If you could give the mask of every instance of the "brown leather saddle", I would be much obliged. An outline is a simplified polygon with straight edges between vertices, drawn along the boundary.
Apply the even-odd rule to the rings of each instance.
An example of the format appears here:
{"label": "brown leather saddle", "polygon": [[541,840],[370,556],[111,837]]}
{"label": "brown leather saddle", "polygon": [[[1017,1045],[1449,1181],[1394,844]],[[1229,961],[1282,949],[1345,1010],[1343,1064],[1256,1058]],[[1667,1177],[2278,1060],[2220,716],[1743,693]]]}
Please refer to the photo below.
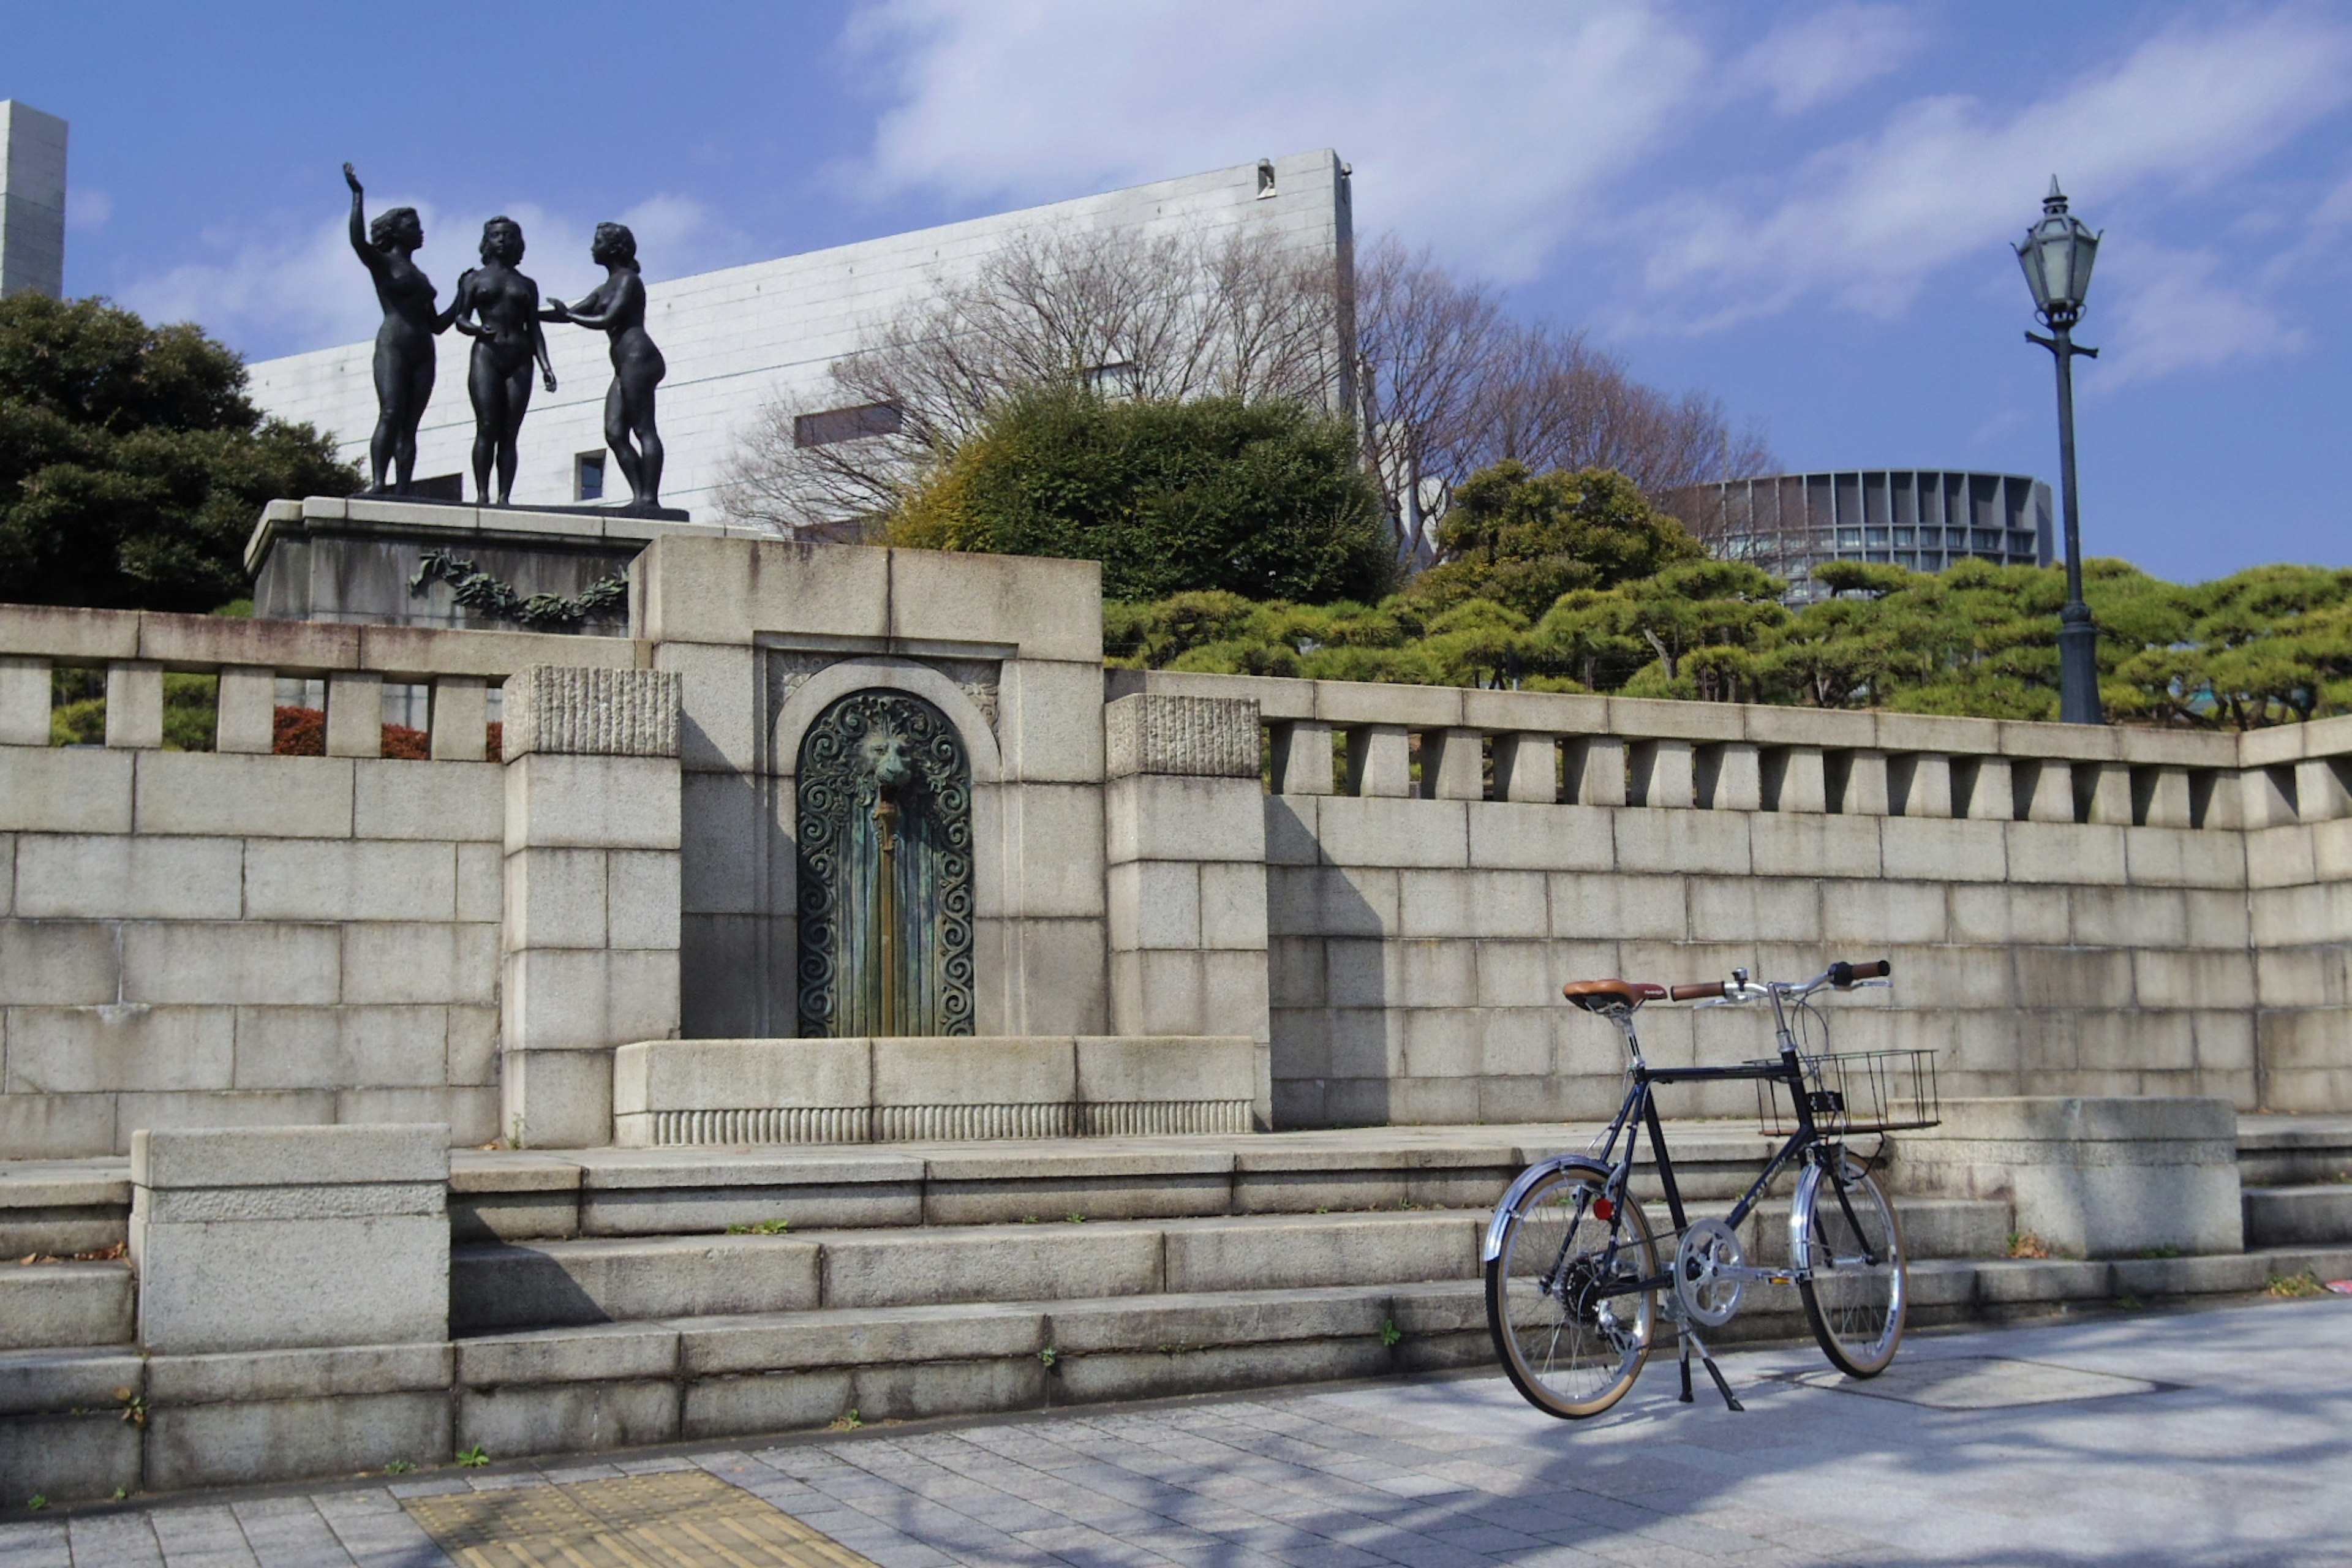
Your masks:
{"label": "brown leather saddle", "polygon": [[1569,1002],[1589,1012],[1599,1013],[1629,1012],[1650,1001],[1663,1000],[1668,996],[1668,989],[1663,985],[1614,979],[1573,982],[1563,986],[1562,993]]}

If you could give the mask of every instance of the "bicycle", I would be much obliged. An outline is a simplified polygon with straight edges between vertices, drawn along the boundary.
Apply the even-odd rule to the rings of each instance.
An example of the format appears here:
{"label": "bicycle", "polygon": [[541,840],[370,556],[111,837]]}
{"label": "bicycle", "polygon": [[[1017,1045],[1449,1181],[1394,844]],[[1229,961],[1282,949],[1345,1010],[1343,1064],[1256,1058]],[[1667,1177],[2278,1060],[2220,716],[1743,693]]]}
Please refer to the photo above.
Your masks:
{"label": "bicycle", "polygon": [[[1614,1120],[1591,1152],[1549,1157],[1520,1173],[1499,1201],[1482,1244],[1490,1333],[1511,1383],[1536,1408],[1570,1420],[1599,1415],[1625,1396],[1647,1361],[1662,1291],[1679,1347],[1682,1402],[1691,1402],[1694,1351],[1732,1411],[1743,1409],[1698,1333],[1730,1322],[1749,1283],[1794,1284],[1813,1335],[1832,1364],[1855,1378],[1874,1377],[1890,1364],[1903,1334],[1908,1300],[1904,1249],[1896,1215],[1868,1168],[1846,1150],[1846,1134],[1934,1125],[1939,1115],[1929,1050],[1804,1055],[1796,1029],[1827,1026],[1809,999],[1819,990],[1890,984],[1891,964],[1838,962],[1810,981],[1753,984],[1743,968],[1729,982],[1668,987],[1612,979],[1565,985],[1568,1001],[1617,1026],[1629,1050],[1628,1089]],[[1655,1085],[1740,1079],[1756,1081],[1764,1132],[1787,1138],[1745,1193],[1721,1219],[1687,1217],[1653,1093]],[[1653,1068],[1644,1060],[1633,1020],[1639,1007],[1663,999],[1720,1005],[1771,1002],[1779,1057],[1729,1067]],[[1804,1165],[1790,1206],[1788,1265],[1752,1267],[1738,1233],[1772,1181],[1794,1159]],[[1636,1142],[1646,1130],[1671,1224],[1672,1265],[1662,1263],[1661,1240],[1631,1188]]]}

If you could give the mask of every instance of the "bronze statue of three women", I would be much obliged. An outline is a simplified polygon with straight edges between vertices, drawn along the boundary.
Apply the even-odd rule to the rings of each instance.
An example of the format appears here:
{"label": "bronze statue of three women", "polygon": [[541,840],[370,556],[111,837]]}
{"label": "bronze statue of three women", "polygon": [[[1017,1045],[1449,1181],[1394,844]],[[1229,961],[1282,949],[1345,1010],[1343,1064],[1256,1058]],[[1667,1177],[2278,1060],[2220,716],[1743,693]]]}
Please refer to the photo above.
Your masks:
{"label": "bronze statue of three women", "polygon": [[631,231],[620,224],[599,225],[591,258],[606,268],[606,281],[575,303],[541,297],[536,283],[518,269],[526,249],[520,224],[501,215],[484,224],[478,266],[461,274],[446,310],[436,311],[434,286],[413,259],[425,240],[421,221],[413,207],[395,207],[365,223],[362,187],[350,163],[343,174],[352,193],[350,242],[373,280],[383,318],[375,343],[373,369],[380,416],[370,445],[371,494],[407,494],[414,477],[417,431],[436,379],[436,337],[453,327],[474,341],[467,384],[477,420],[471,459],[478,501],[489,505],[492,469],[497,475],[497,505],[509,505],[516,472],[518,437],[530,403],[534,363],[548,393],[557,389],[541,323],[567,322],[607,333],[614,378],[604,403],[604,435],[631,491],[629,510],[656,510],[664,452],[656,426],[656,390],[667,365],[645,329],[646,300]]}

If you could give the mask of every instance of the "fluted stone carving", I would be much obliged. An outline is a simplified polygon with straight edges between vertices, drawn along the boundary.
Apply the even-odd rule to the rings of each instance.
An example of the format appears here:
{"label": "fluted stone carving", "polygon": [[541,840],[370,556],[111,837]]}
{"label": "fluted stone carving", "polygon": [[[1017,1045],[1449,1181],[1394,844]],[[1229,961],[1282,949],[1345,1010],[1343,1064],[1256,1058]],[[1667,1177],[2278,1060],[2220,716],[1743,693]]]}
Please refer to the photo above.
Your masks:
{"label": "fluted stone carving", "polygon": [[509,760],[530,753],[657,757],[677,757],[679,744],[680,677],[677,673],[653,670],[530,666],[506,681],[501,739],[502,755]]}
{"label": "fluted stone carving", "polygon": [[1114,701],[1105,708],[1108,773],[1112,779],[1142,773],[1204,777],[1258,777],[1262,769],[1259,704],[1251,700],[1138,694]]}

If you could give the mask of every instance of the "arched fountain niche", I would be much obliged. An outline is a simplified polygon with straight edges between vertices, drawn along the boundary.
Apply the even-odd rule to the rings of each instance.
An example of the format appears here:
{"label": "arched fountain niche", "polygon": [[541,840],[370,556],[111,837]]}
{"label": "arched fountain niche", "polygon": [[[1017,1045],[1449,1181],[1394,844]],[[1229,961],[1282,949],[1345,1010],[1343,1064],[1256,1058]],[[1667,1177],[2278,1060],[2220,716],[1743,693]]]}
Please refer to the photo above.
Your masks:
{"label": "arched fountain niche", "polygon": [[847,694],[827,706],[802,736],[796,775],[799,1035],[805,1037],[969,1036],[974,1031],[972,769],[954,724],[930,701],[904,690],[870,688]]}

